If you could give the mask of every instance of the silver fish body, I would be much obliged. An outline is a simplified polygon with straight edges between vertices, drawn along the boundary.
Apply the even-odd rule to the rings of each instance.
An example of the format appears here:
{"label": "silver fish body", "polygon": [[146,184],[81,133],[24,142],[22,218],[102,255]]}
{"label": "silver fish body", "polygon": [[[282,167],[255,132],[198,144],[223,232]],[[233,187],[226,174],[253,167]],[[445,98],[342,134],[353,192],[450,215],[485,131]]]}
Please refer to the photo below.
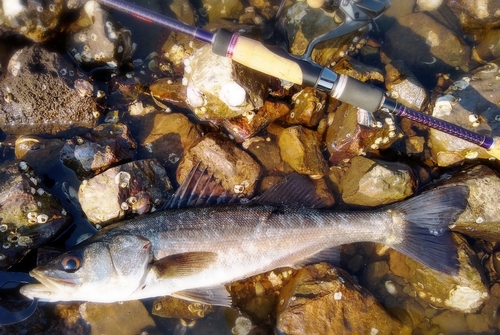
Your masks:
{"label": "silver fish body", "polygon": [[467,187],[457,186],[440,189],[420,195],[404,202],[373,211],[351,212],[264,206],[221,206],[164,211],[106,227],[90,239],[45,265],[36,268],[30,274],[42,283],[25,285],[20,291],[26,296],[47,301],[64,301],[77,300],[107,302],[130,300],[169,295],[221,305],[230,305],[229,295],[222,284],[281,267],[301,265],[311,260],[325,259],[333,247],[353,242],[368,241],[382,243],[394,248],[427,265],[452,274],[456,269],[456,256],[447,226],[462,212],[467,203]]}

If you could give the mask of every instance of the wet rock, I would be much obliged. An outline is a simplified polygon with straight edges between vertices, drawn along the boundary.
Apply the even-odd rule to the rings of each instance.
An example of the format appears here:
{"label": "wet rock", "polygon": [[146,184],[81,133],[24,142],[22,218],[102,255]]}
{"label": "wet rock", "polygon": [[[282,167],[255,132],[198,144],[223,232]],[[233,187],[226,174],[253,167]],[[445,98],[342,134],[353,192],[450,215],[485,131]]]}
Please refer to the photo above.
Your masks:
{"label": "wet rock", "polygon": [[[48,139],[33,135],[26,135],[24,136],[19,136],[15,142],[15,154],[16,158],[25,161],[40,177],[46,174],[50,174],[51,170],[56,169],[56,165],[60,164],[59,158],[59,154],[65,142],[60,139]],[[39,159],[44,156],[44,159]]]}
{"label": "wet rock", "polygon": [[344,57],[337,62],[333,68],[336,73],[344,74],[348,76],[356,79],[363,82],[384,83],[384,76],[383,72],[379,69],[375,67],[365,64],[351,57]]}
{"label": "wet rock", "polygon": [[432,324],[438,326],[442,333],[447,334],[460,334],[467,333],[467,327],[465,318],[464,314],[456,311],[452,311],[448,310],[449,311],[444,311],[438,315],[432,318]]}
{"label": "wet rock", "polygon": [[482,61],[492,61],[500,57],[500,29],[496,28],[497,29],[492,29],[488,31],[488,32],[484,37],[481,42],[476,49],[478,55]]}
{"label": "wet rock", "polygon": [[94,127],[96,123],[96,118],[99,114],[91,94],[81,94],[77,87],[80,80],[88,80],[83,77],[79,77],[74,66],[59,55],[45,50],[38,45],[34,45],[20,50],[11,58],[6,72],[0,83],[0,94],[5,98],[0,110],[0,126],[3,131],[15,134],[37,134],[66,135]]}
{"label": "wet rock", "polygon": [[[476,255],[469,246],[465,239],[457,235],[453,235],[458,246],[458,256],[460,267],[457,276],[451,276],[426,267],[415,261],[405,256],[405,263],[409,269],[408,273],[404,277],[405,282],[409,284],[411,288],[406,294],[417,296],[419,300],[439,308],[446,308],[452,310],[469,313],[478,311],[481,306],[488,298],[488,287],[485,282],[483,271],[479,263]],[[397,257],[390,257],[390,267],[397,266],[391,262],[397,262]],[[396,251],[390,250],[389,253],[395,253]]]}
{"label": "wet rock", "polygon": [[251,111],[245,112],[241,115],[233,118],[223,120],[222,124],[229,134],[233,137],[236,142],[242,142],[249,139],[263,129],[273,121],[281,117],[290,113],[290,108],[286,103],[279,101],[272,101],[266,100],[261,108],[256,112]]}
{"label": "wet rock", "polygon": [[81,63],[90,67],[105,66],[112,68],[116,68],[125,62],[130,61],[136,46],[132,43],[130,31],[123,29],[119,23],[105,10],[95,1],[88,1],[80,13],[80,18],[68,28],[68,37],[66,43],[66,48],[77,62]]}
{"label": "wet rock", "polygon": [[0,269],[6,269],[20,261],[30,250],[35,249],[55,237],[57,233],[69,223],[66,210],[58,200],[44,190],[40,185],[40,179],[25,161],[12,161],[0,165],[0,237],[2,245],[0,249]]}
{"label": "wet rock", "polygon": [[487,324],[491,327],[495,329],[500,328],[500,319],[498,314],[498,310],[500,307],[500,283],[494,283],[490,290],[490,297],[485,303],[481,311],[481,315],[485,318]]}
{"label": "wet rock", "polygon": [[202,318],[207,315],[213,312],[214,310],[213,306],[195,302],[193,302],[168,296],[158,298],[154,301],[152,310],[152,314],[158,316],[165,318],[174,318],[195,319]]}
{"label": "wet rock", "polygon": [[203,16],[205,16],[207,20],[212,21],[221,18],[228,19],[232,18],[237,19],[242,12],[243,6],[240,0],[227,0],[223,2],[216,0],[202,0],[201,3],[203,7],[199,9]]}
{"label": "wet rock", "polygon": [[327,165],[319,148],[320,141],[316,132],[301,126],[293,126],[285,129],[283,131],[279,136],[278,144],[280,148],[280,152],[282,159],[290,165],[296,172],[309,175],[313,178],[316,179],[323,177],[327,171]]}
{"label": "wet rock", "polygon": [[[500,99],[500,92],[498,88],[498,63],[490,63],[482,67],[454,82],[446,92],[435,100],[432,115],[438,118],[487,136],[500,136],[500,108],[497,103]],[[432,146],[432,154],[434,159],[439,166],[448,166],[459,165],[467,161],[484,158],[490,158],[488,152],[478,146],[439,131],[430,129],[430,142]]]}
{"label": "wet rock", "polygon": [[385,67],[386,73],[385,84],[392,97],[397,99],[395,100],[410,108],[420,111],[425,107],[428,101],[427,95],[425,89],[418,81],[418,80],[411,72],[402,61],[393,61]]}
{"label": "wet rock", "polygon": [[500,240],[499,211],[497,204],[498,195],[500,191],[500,180],[495,171],[483,165],[479,165],[456,174],[446,182],[454,184],[464,184],[468,186],[469,190],[468,205],[463,213],[457,219],[452,229],[475,238],[491,241],[496,241]]}
{"label": "wet rock", "polygon": [[500,23],[500,18],[498,14],[500,10],[500,5],[497,1],[493,0],[488,0],[479,2],[471,0],[451,0],[446,3],[451,8],[457,13],[462,13],[465,15],[475,23],[486,26],[496,25]]}
{"label": "wet rock", "polygon": [[228,58],[215,55],[212,51],[210,45],[204,45],[189,58],[185,60],[184,75],[183,83],[187,84],[187,103],[199,118],[209,120],[214,120],[237,116],[245,112],[252,111],[262,106],[267,92],[267,76],[249,68],[232,61]]}
{"label": "wet rock", "polygon": [[140,143],[139,152],[141,158],[155,158],[168,170],[166,172],[175,171],[185,152],[201,139],[200,132],[192,122],[185,116],[179,113],[154,113],[144,118],[144,125],[140,127],[140,131],[138,137]]}
{"label": "wet rock", "polygon": [[403,135],[397,124],[397,120],[392,117],[387,115],[374,117],[348,104],[341,104],[339,108],[334,113],[330,113],[328,126],[325,139],[325,142],[330,155],[329,161],[334,164],[338,164],[344,160],[348,160],[359,155],[363,155],[367,153],[377,156],[380,150],[389,148],[397,139]]}
{"label": "wet rock", "polygon": [[431,11],[436,10],[443,4],[443,0],[417,0],[417,2],[418,10],[423,11]]}
{"label": "wet rock", "polygon": [[142,331],[154,331],[155,327],[155,323],[148,313],[142,302],[138,301],[127,301],[118,303],[108,304],[85,302],[79,308],[80,314],[84,321],[90,325],[90,334],[94,335],[115,333],[135,335],[136,334],[141,334]]}
{"label": "wet rock", "polygon": [[230,195],[251,197],[255,190],[257,182],[261,173],[261,169],[258,163],[248,154],[244,151],[240,149],[231,141],[225,137],[212,133],[210,133],[190,149],[186,152],[179,165],[177,172],[177,181],[181,184],[192,169],[198,165],[202,169],[206,168],[220,184],[223,189]]}
{"label": "wet rock", "polygon": [[410,196],[414,193],[416,186],[416,179],[410,167],[403,163],[395,162],[384,162],[359,156],[351,159],[351,166],[341,180],[342,199],[345,203],[353,205],[370,206],[376,206],[391,203],[402,200]]}
{"label": "wet rock", "polygon": [[405,15],[413,12],[416,4],[416,0],[403,0],[391,2],[390,6],[380,17],[376,19],[376,23],[380,30],[385,33],[397,20]]}
{"label": "wet rock", "polygon": [[46,41],[57,33],[56,29],[59,25],[63,15],[67,13],[67,9],[64,1],[56,0],[46,2],[38,1],[23,2],[16,0],[4,1],[2,11],[0,14],[0,23],[1,27],[15,33],[20,33],[36,42],[42,42]]}
{"label": "wet rock", "polygon": [[104,171],[110,167],[132,159],[135,152],[136,145],[135,141],[131,138],[127,126],[123,124],[115,123],[117,124],[102,124],[83,135],[67,140],[61,151],[60,157],[64,164],[71,168],[81,177],[88,177]]}
{"label": "wet rock", "polygon": [[[284,10],[281,19],[284,23],[285,36],[287,36],[289,49],[292,54],[300,56],[304,55],[308,46],[314,38],[329,32],[339,27],[342,23],[341,15],[328,13],[319,7],[315,9],[308,7],[307,2],[297,2]],[[319,43],[313,50],[311,57],[314,62],[323,66],[326,66],[336,62],[342,57],[346,56],[349,52],[353,52],[365,42],[364,36],[368,31],[368,27],[364,27],[353,31],[347,34]]]}
{"label": "wet rock", "polygon": [[399,334],[404,330],[404,326],[388,314],[379,304],[374,297],[361,289],[347,274],[325,263],[308,266],[298,271],[292,280],[283,289],[280,294],[277,316],[277,329],[284,334],[323,334],[327,333],[334,334],[350,333],[369,334]]}
{"label": "wet rock", "polygon": [[83,181],[78,192],[78,196],[82,209],[90,222],[97,226],[102,227],[122,218],[129,213],[143,214],[157,209],[167,200],[168,194],[172,187],[164,169],[155,159],[135,161],[112,168],[88,180]]}
{"label": "wet rock", "polygon": [[276,136],[270,134],[266,137],[256,136],[251,138],[242,143],[243,148],[247,149],[255,158],[268,173],[278,171],[288,173],[292,172],[293,170],[287,163],[283,161],[280,155],[280,150],[277,141]]}
{"label": "wet rock", "polygon": [[422,12],[415,12],[402,17],[387,31],[386,36],[385,50],[392,60],[403,59],[412,72],[421,80],[427,80],[436,73],[442,72],[447,73],[454,73],[458,70],[467,71],[469,67],[468,63],[470,59],[470,48],[466,46],[461,37],[457,35],[446,27],[436,21],[430,16]]}
{"label": "wet rock", "polygon": [[305,88],[293,95],[292,100],[293,108],[284,118],[287,123],[292,124],[300,124],[309,127],[313,127],[317,126],[320,120],[324,115],[327,95],[310,88]]}
{"label": "wet rock", "polygon": [[163,103],[169,103],[175,106],[182,108],[187,108],[186,99],[187,97],[186,86],[180,81],[173,80],[169,78],[161,78],[150,85],[151,96],[156,99]]}

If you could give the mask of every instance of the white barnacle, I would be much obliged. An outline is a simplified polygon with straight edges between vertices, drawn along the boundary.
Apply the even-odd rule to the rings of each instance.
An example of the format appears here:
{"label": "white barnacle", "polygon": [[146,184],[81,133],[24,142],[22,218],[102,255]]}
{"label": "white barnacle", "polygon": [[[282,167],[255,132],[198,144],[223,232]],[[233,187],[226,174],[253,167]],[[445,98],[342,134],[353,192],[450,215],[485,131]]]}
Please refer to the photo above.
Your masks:
{"label": "white barnacle", "polygon": [[388,280],[387,280],[384,284],[386,291],[390,294],[394,296],[397,294],[397,289],[395,285],[392,281]]}
{"label": "white barnacle", "polygon": [[130,173],[124,171],[120,171],[120,172],[116,174],[114,180],[116,184],[123,188],[125,188],[129,186],[130,181],[131,177]]}
{"label": "white barnacle", "polygon": [[0,232],[4,232],[7,231],[8,228],[7,224],[0,224]]}
{"label": "white barnacle", "polygon": [[49,218],[47,214],[42,214],[38,215],[36,219],[37,219],[37,223],[42,223],[42,224],[47,222]]}
{"label": "white barnacle", "polygon": [[79,41],[84,43],[84,41],[85,43],[87,39],[87,35],[83,33],[81,33],[78,35],[78,39]]}
{"label": "white barnacle", "polygon": [[30,219],[36,219],[38,215],[38,213],[36,212],[28,212],[27,214],[27,218]]}
{"label": "white barnacle", "polygon": [[122,202],[120,206],[120,207],[123,211],[127,211],[129,208],[129,206],[127,202]]}
{"label": "white barnacle", "polygon": [[341,300],[342,298],[342,292],[335,292],[334,295],[334,300]]}
{"label": "white barnacle", "polygon": [[479,120],[479,116],[476,114],[470,114],[469,116],[469,120],[472,124],[473,123]]}
{"label": "white barnacle", "polygon": [[97,41],[97,35],[95,33],[91,33],[90,37],[93,41]]}
{"label": "white barnacle", "polygon": [[131,205],[133,205],[137,203],[137,198],[133,196],[130,197],[126,199],[127,200],[125,201]]}
{"label": "white barnacle", "polygon": [[484,222],[484,221],[483,217],[479,217],[474,221],[478,224],[480,224]]}
{"label": "white barnacle", "polygon": [[60,69],[59,73],[63,76],[65,76],[67,73],[67,69],[65,68],[61,68],[63,69]]}
{"label": "white barnacle", "polygon": [[239,185],[234,185],[233,191],[235,192],[233,193],[239,194],[243,193],[244,189],[245,189],[244,185],[238,184]]}
{"label": "white barnacle", "polygon": [[39,188],[35,191],[40,195],[43,195],[45,192],[43,188]]}

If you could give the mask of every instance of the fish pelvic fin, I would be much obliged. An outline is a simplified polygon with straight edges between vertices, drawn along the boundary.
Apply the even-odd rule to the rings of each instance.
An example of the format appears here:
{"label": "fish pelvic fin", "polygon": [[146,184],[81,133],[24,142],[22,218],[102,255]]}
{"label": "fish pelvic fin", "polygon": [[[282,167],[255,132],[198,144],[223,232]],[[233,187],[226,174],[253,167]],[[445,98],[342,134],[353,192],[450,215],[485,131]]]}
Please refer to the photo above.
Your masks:
{"label": "fish pelvic fin", "polygon": [[457,248],[454,242],[449,228],[464,210],[468,204],[467,200],[469,192],[468,187],[463,185],[440,188],[423,193],[409,200],[390,206],[390,210],[401,215],[404,225],[403,237],[401,241],[390,246],[411,258],[431,268],[450,275],[457,275],[459,266],[457,255]]}

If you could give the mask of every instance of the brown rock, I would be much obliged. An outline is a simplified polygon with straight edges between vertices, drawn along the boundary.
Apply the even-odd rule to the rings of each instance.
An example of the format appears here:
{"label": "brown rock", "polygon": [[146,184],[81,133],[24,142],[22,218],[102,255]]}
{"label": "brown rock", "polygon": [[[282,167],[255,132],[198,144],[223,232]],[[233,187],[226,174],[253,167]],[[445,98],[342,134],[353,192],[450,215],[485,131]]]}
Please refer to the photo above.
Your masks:
{"label": "brown rock", "polygon": [[248,197],[252,196],[261,173],[261,169],[258,163],[248,154],[244,151],[240,149],[231,141],[221,135],[210,133],[190,149],[184,156],[179,165],[177,172],[177,182],[182,183],[191,170],[199,165],[201,169],[207,169],[210,174],[221,183],[222,188],[231,194]]}
{"label": "brown rock", "polygon": [[321,178],[327,171],[327,165],[319,148],[320,143],[316,132],[301,126],[294,126],[284,129],[279,138],[278,142],[282,159],[286,162],[296,171],[302,174],[307,174],[312,176],[315,178]]}
{"label": "brown rock", "polygon": [[325,263],[308,266],[298,271],[291,281],[284,287],[280,294],[277,316],[277,328],[285,334],[374,334],[401,334],[404,330],[404,326],[388,314],[371,295],[365,292],[345,273]]}

